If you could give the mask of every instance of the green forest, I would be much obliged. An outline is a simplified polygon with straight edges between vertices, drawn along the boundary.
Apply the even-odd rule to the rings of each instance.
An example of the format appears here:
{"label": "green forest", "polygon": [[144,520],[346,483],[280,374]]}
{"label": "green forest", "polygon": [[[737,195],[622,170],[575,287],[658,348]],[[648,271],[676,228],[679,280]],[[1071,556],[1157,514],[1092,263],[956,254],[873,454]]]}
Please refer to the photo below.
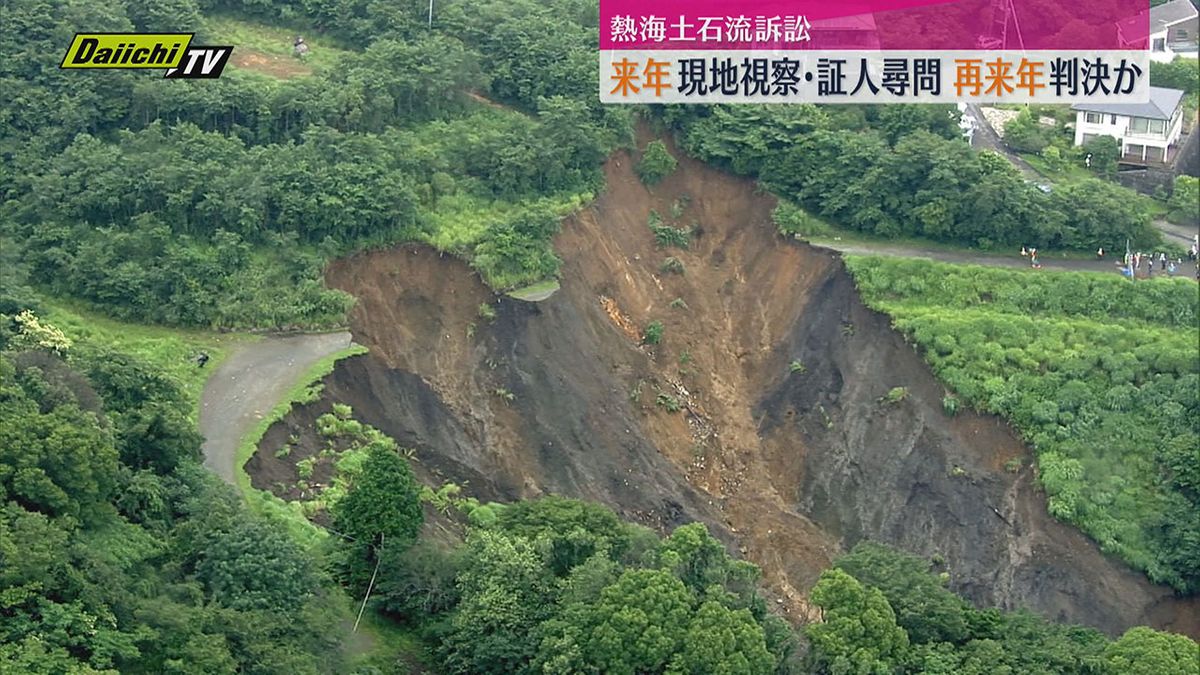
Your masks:
{"label": "green forest", "polygon": [[1127,189],[1098,177],[1059,187],[1047,195],[1026,180],[1006,159],[990,151],[975,153],[960,139],[957,111],[951,106],[672,106],[660,111],[662,121],[676,131],[683,147],[694,156],[736,173],[757,177],[764,188],[837,226],[886,238],[912,237],[986,249],[1012,250],[1024,246],[1061,250],[1122,250],[1127,240],[1149,251],[1161,241],[1145,208]]}
{"label": "green forest", "polygon": [[1066,272],[1043,275],[1028,271],[953,265],[922,260],[851,256],[846,260],[867,305],[892,316],[894,325],[913,341],[948,388],[947,410],[955,410],[959,400],[979,411],[1001,415],[1013,423],[1037,454],[1039,478],[1048,495],[1050,513],[1079,527],[1107,550],[1147,573],[1151,579],[1191,594],[1200,590],[1200,404],[1200,361],[1197,357],[1200,300],[1193,280],[1164,278],[1136,283],[1111,274]]}
{"label": "green forest", "polygon": [[[321,284],[321,267],[335,254],[400,241],[421,241],[464,257],[497,289],[509,289],[555,276],[559,264],[549,244],[563,216],[590,200],[601,185],[600,164],[611,149],[632,139],[630,111],[596,102],[594,3],[442,3],[437,31],[427,31],[418,3],[318,2],[130,2],[124,5],[66,0],[17,0],[6,5],[0,48],[7,56],[0,65],[0,156],[7,170],[0,175],[0,234],[7,247],[18,247],[32,283],[50,292],[84,300],[114,317],[169,325],[238,328],[322,327],[341,324],[351,301]],[[283,80],[232,67],[220,79],[163,87],[158,73],[59,71],[56,56],[76,31],[198,30],[197,40],[221,41],[206,30],[202,13],[233,11],[258,20],[306,25],[356,48],[313,75]]]}

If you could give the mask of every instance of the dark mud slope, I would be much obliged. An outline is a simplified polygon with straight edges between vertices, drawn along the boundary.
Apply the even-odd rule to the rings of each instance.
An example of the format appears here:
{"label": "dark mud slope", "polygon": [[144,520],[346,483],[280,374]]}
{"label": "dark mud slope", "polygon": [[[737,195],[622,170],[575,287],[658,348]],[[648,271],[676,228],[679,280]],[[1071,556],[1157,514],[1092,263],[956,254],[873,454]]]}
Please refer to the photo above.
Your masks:
{"label": "dark mud slope", "polygon": [[[359,297],[351,322],[355,341],[370,347],[372,354],[343,361],[327,381],[327,397],[351,404],[360,418],[416,449],[423,477],[469,483],[467,492],[487,500],[555,493],[602,501],[633,520],[663,529],[694,519],[705,521],[736,551],[760,565],[781,609],[800,621],[809,612],[803,594],[839,551],[866,537],[943,560],[955,588],[979,603],[1032,609],[1053,618],[1091,624],[1113,634],[1139,622],[1198,636],[1200,610],[1101,553],[1079,533],[1048,518],[1019,439],[998,419],[970,414],[948,417],[941,410],[943,390],[920,359],[883,317],[864,309],[839,258],[829,252],[781,241],[769,226],[770,200],[755,194],[752,185],[682,158],[679,170],[649,193],[634,177],[630,157],[618,155],[607,165],[608,191],[594,206],[567,222],[555,246],[563,259],[562,290],[538,305],[494,298],[463,263],[417,247],[358,255],[330,266],[328,282]],[[659,249],[647,224],[652,209],[666,223],[694,229],[687,249]],[[653,320],[665,325],[661,345],[640,346],[640,331]],[[892,387],[906,387],[907,397],[891,405],[880,400]],[[479,315],[480,303],[493,303],[498,315],[491,322]],[[1012,474],[1003,465],[1016,456],[1027,466]],[[673,272],[662,268],[668,255],[678,259]]]}

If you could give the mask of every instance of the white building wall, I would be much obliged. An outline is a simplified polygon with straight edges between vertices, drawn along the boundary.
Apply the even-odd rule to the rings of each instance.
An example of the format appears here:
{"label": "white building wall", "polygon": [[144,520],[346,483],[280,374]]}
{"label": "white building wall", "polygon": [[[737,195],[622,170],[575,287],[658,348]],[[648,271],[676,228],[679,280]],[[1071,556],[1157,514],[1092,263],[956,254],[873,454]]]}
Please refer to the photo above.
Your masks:
{"label": "white building wall", "polygon": [[1118,115],[1114,116],[1106,113],[1094,113],[1100,115],[1100,122],[1086,122],[1088,113],[1078,110],[1075,128],[1075,146],[1084,145],[1084,136],[1105,135],[1122,139],[1126,133],[1129,121],[1128,117]]}
{"label": "white building wall", "polygon": [[1181,134],[1182,116],[1179,116],[1165,138],[1137,134],[1129,132],[1130,117],[1119,115],[1114,116],[1106,113],[1092,113],[1100,115],[1100,122],[1088,122],[1086,111],[1077,111],[1075,130],[1075,146],[1083,145],[1086,137],[1105,135],[1117,138],[1120,144],[1120,151],[1123,156],[1132,151],[1145,160],[1148,148],[1159,148],[1163,153],[1154,158],[1161,159],[1166,156],[1166,149],[1177,142]]}

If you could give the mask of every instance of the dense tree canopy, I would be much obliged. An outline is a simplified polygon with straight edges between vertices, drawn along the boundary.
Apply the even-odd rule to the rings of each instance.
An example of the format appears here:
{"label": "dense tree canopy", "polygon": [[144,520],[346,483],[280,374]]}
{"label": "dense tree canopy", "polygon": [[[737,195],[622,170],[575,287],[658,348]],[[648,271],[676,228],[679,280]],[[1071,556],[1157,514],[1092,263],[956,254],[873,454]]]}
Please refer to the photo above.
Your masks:
{"label": "dense tree canopy", "polygon": [[1026,612],[1003,613],[993,609],[976,609],[944,587],[945,580],[929,571],[929,563],[876,543],[863,542],[835,562],[836,568],[823,573],[810,598],[823,609],[823,621],[805,627],[812,647],[808,664],[818,673],[919,673],[943,675],[1017,675],[1021,673],[1093,673],[1107,675],[1144,672],[1175,673],[1195,671],[1200,645],[1186,637],[1142,627],[1132,629],[1119,639],[1111,642],[1094,629],[1056,624]]}
{"label": "dense tree canopy", "polygon": [[276,525],[250,515],[228,488],[197,465],[199,442],[187,412],[188,403],[173,380],[157,375],[135,358],[85,342],[73,344],[66,355],[28,347],[7,328],[13,315],[0,316],[0,434],[0,671],[17,673],[108,672],[329,672],[337,666],[339,603],[319,581],[316,561]]}
{"label": "dense tree canopy", "polygon": [[1127,239],[1147,246],[1160,240],[1147,215],[1125,189],[1102,180],[1086,180],[1046,195],[1025,180],[1006,160],[988,152],[974,153],[959,137],[954,111],[946,106],[899,106],[839,107],[836,113],[811,106],[676,106],[660,111],[664,120],[678,131],[683,147],[696,156],[743,174],[756,175],[765,187],[831,223],[883,237],[919,237],[986,248],[1032,245],[1044,248],[1095,250],[1099,245],[1113,251]]}
{"label": "dense tree canopy", "polygon": [[[595,100],[595,14],[571,3],[444,3],[434,32],[426,31],[421,3],[382,4],[363,0],[286,2],[176,0],[167,8],[142,3],[99,10],[65,0],[20,0],[7,8],[0,43],[12,57],[0,69],[0,87],[11,93],[0,106],[0,158],[24,170],[0,175],[0,231],[25,252],[34,284],[95,304],[122,318],[180,325],[239,327],[328,326],[342,321],[350,300],[320,284],[321,265],[329,256],[372,243],[416,240],[466,256],[492,285],[505,289],[556,275],[559,263],[548,245],[560,219],[598,189],[600,162],[613,147],[631,138],[628,110],[604,109]],[[140,71],[70,72],[33,55],[54,52],[78,30],[129,30],[135,26],[195,24],[187,29],[205,31],[200,8],[251,14],[283,21],[309,21],[356,47],[337,66],[310,76],[279,80],[233,67],[217,80],[177,84]]]}

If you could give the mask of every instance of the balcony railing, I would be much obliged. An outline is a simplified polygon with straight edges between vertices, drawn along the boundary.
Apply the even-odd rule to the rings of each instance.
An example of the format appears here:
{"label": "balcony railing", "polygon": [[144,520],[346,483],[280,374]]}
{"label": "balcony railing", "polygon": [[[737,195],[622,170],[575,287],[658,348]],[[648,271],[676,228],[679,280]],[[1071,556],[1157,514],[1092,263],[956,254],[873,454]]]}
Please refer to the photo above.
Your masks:
{"label": "balcony railing", "polygon": [[1147,131],[1148,132],[1138,132],[1126,129],[1125,138],[1134,139],[1167,140],[1167,132],[1156,133]]}

